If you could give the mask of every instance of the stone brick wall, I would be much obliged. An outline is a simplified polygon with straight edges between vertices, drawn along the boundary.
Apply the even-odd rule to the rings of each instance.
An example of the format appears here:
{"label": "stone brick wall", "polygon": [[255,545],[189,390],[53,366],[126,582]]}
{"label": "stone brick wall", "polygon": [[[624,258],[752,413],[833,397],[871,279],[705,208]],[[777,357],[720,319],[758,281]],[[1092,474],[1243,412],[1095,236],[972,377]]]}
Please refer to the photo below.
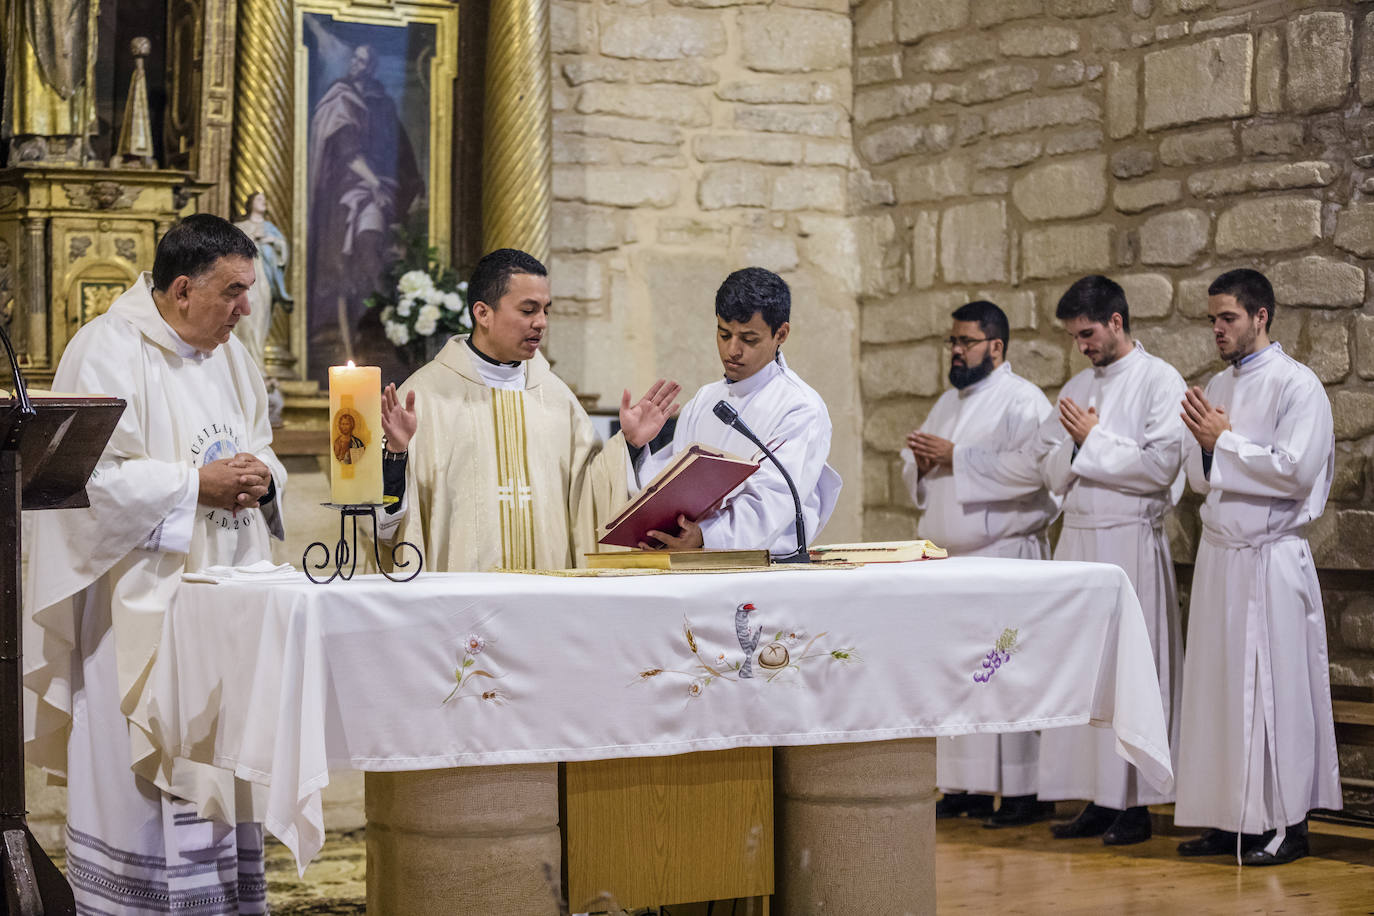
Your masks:
{"label": "stone brick wall", "polygon": [[[925,415],[944,386],[947,357],[941,345],[953,307],[978,296],[1000,302],[1012,320],[1012,366],[1051,393],[1085,365],[1052,315],[1061,291],[1082,273],[1105,272],[1126,287],[1136,337],[1199,384],[1220,368],[1205,319],[1207,283],[1225,268],[1255,266],[1271,276],[1279,300],[1272,334],[1326,382],[1336,420],[1337,473],[1326,515],[1310,533],[1319,566],[1329,570],[1374,570],[1374,505],[1370,462],[1374,447],[1374,304],[1367,261],[1374,249],[1374,155],[1368,153],[1374,122],[1363,107],[1374,102],[1374,4],[1227,0],[864,0],[854,10],[854,138],[859,164],[893,189],[893,201],[872,202],[860,215],[889,215],[896,226],[882,259],[901,268],[875,276],[861,296],[861,374],[864,411],[864,534],[871,539],[911,536],[917,518],[899,478],[901,438]],[[1374,683],[1374,601],[1366,579],[1345,572],[1327,600],[1333,685],[1373,696]],[[1176,559],[1190,561],[1196,549],[1196,499],[1191,497],[1172,525]],[[1370,756],[1346,748],[1346,775],[1374,778]]]}
{"label": "stone brick wall", "polygon": [[785,351],[790,364],[827,399],[835,428],[831,462],[847,481],[840,504],[823,537],[830,540],[856,539],[861,531],[861,409],[857,376],[859,295],[882,292],[882,267],[865,263],[885,253],[897,227],[888,211],[857,215],[867,205],[892,202],[891,188],[871,180],[855,159],[851,134],[852,30],[848,0],[780,0],[768,5],[752,0],[555,0],[552,9],[554,108],[554,223],[551,271],[556,315],[548,349],[560,372],[583,392],[597,393],[604,408],[616,405],[623,386],[646,386],[658,373],[678,378],[689,392],[720,375],[714,340],[713,292],[730,269],[756,264],[777,271],[791,284],[794,298],[793,331]]}

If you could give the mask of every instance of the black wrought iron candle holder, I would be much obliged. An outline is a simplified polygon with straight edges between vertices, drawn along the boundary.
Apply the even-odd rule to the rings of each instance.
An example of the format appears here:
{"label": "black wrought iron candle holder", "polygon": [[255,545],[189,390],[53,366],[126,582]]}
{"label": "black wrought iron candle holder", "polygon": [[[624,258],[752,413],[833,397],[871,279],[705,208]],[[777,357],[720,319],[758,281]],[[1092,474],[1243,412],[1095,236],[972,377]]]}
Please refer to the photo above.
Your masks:
{"label": "black wrought iron candle holder", "polygon": [[[402,559],[406,548],[415,554],[414,569],[403,575],[393,575],[383,567],[380,551],[381,547],[378,535],[377,509],[382,508],[379,504],[345,504],[323,503],[326,507],[340,512],[340,534],[333,551],[322,541],[313,542],[304,551],[302,559],[303,570],[308,578],[316,584],[327,584],[337,578],[350,581],[356,571],[358,554],[357,547],[358,518],[369,517],[372,523],[373,552],[380,573],[393,582],[404,582],[415,578],[423,568],[423,555],[419,548],[411,542],[401,541],[391,548],[391,564],[394,570],[408,569],[412,562]],[[318,548],[325,556],[313,569],[321,573],[329,569],[332,559],[333,573],[327,578],[317,578],[313,572],[309,557]]]}

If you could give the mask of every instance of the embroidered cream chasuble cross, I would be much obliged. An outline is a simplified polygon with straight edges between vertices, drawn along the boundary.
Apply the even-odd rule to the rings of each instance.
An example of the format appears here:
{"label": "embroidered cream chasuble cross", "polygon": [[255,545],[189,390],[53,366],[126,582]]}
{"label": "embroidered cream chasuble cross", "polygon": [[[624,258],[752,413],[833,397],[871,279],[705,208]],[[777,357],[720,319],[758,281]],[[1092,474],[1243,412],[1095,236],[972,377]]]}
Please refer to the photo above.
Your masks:
{"label": "embroidered cream chasuble cross", "polygon": [[385,521],[382,538],[412,541],[424,551],[426,569],[437,571],[478,571],[494,569],[549,569],[584,565],[583,553],[596,549],[596,529],[626,501],[627,452],[621,433],[602,446],[584,409],[540,352],[525,364],[524,390],[499,390],[488,385],[477,370],[464,338],[453,338],[433,361],[417,371],[400,389],[402,395],[415,390],[418,429],[409,446],[406,489],[402,509]]}

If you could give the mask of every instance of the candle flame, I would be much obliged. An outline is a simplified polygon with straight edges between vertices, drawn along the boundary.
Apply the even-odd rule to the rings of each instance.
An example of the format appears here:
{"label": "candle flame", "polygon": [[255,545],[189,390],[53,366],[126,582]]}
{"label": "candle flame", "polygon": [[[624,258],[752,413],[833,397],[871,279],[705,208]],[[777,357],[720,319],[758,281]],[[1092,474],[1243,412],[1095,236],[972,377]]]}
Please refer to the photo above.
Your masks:
{"label": "candle flame", "polygon": [[347,363],[347,368],[356,368],[353,360],[348,360]]}

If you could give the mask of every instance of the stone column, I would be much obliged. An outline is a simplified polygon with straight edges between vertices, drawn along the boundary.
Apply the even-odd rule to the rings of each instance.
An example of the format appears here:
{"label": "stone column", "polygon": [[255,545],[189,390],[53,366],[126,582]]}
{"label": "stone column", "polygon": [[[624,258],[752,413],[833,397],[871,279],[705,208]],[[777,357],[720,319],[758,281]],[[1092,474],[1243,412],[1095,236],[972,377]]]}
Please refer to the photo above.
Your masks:
{"label": "stone column", "polygon": [[483,144],[482,224],[484,252],[503,247],[521,248],[545,262],[549,257],[552,189],[552,141],[549,14],[548,0],[491,0],[488,29]]}
{"label": "stone column", "polygon": [[841,913],[890,914],[935,914],[935,739],[912,739],[896,741],[786,748],[775,750],[775,809],[777,813],[777,880],[775,901],[780,916]]}
{"label": "stone column", "polygon": [[560,912],[561,874],[557,765],[543,764],[366,774],[365,792],[367,865],[367,911],[370,916],[449,916],[457,912],[499,916],[556,916]]}

